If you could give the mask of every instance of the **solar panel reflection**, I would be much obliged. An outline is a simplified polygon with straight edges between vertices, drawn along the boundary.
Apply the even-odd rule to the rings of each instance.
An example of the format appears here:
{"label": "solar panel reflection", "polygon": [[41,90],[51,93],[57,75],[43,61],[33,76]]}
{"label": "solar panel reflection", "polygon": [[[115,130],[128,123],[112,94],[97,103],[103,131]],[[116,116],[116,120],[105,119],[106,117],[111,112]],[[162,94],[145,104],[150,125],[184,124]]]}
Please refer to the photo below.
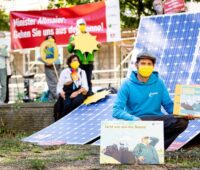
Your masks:
{"label": "solar panel reflection", "polygon": [[112,115],[112,108],[114,100],[116,96],[114,95],[109,95],[104,99],[95,104],[87,105],[82,105],[68,115],[56,122],[42,130],[28,137],[23,139],[24,140],[22,141],[35,143],[39,145],[46,145],[67,144],[84,144],[88,143],[96,138],[100,137],[100,126],[102,120],[113,120]]}

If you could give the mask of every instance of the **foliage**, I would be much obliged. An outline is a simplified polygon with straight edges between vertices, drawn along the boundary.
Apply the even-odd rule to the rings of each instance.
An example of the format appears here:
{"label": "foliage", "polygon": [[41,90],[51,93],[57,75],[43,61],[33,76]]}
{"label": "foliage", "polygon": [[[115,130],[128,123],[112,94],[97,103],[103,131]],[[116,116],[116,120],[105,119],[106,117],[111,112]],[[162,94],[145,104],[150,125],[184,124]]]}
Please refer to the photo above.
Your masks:
{"label": "foliage", "polygon": [[5,31],[9,30],[9,17],[4,11],[0,10],[0,31]]}
{"label": "foliage", "polygon": [[120,12],[122,28],[137,28],[139,23],[140,17],[142,16],[146,16],[150,15],[155,14],[154,10],[153,9],[153,1],[151,0],[140,0],[136,1],[130,0],[121,0],[120,3]]}
{"label": "foliage", "polygon": [[[155,15],[155,12],[153,8],[153,0],[120,0],[120,8],[121,26],[123,28],[136,28],[138,27],[141,16],[144,16]],[[50,9],[54,8],[69,7],[72,5],[77,5],[89,3],[94,2],[100,1],[102,0],[97,0],[93,1],[89,0],[59,0],[55,2],[54,0],[50,0],[50,2],[48,8]],[[200,0],[195,0],[198,2],[200,2]],[[188,1],[190,0],[185,0]]]}
{"label": "foliage", "polygon": [[[67,169],[106,169],[104,170],[113,169],[120,170],[125,169],[129,170],[136,169],[140,169],[142,166],[132,165],[99,165],[99,146],[85,145],[69,145],[55,146],[43,147],[28,143],[21,142],[21,139],[29,134],[13,134],[9,133],[7,134],[1,135],[0,146],[0,169],[6,169],[7,166],[10,169],[36,169],[40,170],[45,169],[56,169],[60,167]],[[187,149],[182,149],[178,151],[165,153],[165,165],[150,165],[152,166],[144,165],[142,167],[142,169],[182,169],[186,168],[191,169],[198,169],[200,166],[200,148],[198,144],[196,147],[191,147]]]}
{"label": "foliage", "polygon": [[[155,13],[154,9],[153,8],[153,0],[120,0],[120,10],[121,24],[122,28],[137,28],[141,17],[142,16],[154,15]],[[100,0],[56,0],[58,1],[53,0],[49,0],[48,10],[49,9],[67,7],[69,7],[75,5],[85,4],[93,2],[102,1]],[[5,30],[9,30],[9,17],[5,12],[0,10],[0,30],[4,31]],[[194,0],[194,2],[200,2],[200,0]],[[187,0],[185,1],[191,2],[191,0]]]}
{"label": "foliage", "polygon": [[[145,1],[140,0],[136,1],[130,0],[120,0],[120,10],[121,20],[121,24],[123,28],[135,28],[137,27],[141,16],[144,15],[150,15],[155,13],[152,6],[152,0],[143,0]],[[56,3],[54,0],[50,0],[50,2],[48,8],[50,9],[54,8],[69,7],[73,5],[77,5],[89,3],[94,1],[87,0],[68,0],[70,1],[62,0],[58,0]],[[98,0],[95,1],[96,3]]]}
{"label": "foliage", "polygon": [[30,161],[31,167],[32,168],[33,168],[37,170],[43,170],[45,167],[45,162],[39,159],[34,159]]}

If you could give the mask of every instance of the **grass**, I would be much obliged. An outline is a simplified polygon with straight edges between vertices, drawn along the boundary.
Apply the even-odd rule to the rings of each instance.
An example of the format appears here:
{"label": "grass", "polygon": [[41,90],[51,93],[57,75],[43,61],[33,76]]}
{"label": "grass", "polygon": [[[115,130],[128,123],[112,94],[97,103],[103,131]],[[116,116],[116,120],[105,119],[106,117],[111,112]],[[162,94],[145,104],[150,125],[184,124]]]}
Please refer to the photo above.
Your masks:
{"label": "grass", "polygon": [[7,133],[0,133],[0,169],[4,169],[6,167],[11,167],[12,169],[16,169],[20,167],[22,169],[34,169],[38,170],[49,169],[59,169],[59,167],[67,167],[71,170],[76,169],[122,169],[138,169],[142,168],[149,169],[185,169],[200,168],[200,147],[192,147],[187,149],[183,149],[175,152],[166,152],[165,159],[165,164],[156,166],[156,165],[137,166],[131,165],[99,165],[99,146],[85,145],[68,145],[49,147],[42,147],[38,146],[28,143],[21,142],[21,138],[25,137],[27,134],[17,134],[11,133],[5,132]]}

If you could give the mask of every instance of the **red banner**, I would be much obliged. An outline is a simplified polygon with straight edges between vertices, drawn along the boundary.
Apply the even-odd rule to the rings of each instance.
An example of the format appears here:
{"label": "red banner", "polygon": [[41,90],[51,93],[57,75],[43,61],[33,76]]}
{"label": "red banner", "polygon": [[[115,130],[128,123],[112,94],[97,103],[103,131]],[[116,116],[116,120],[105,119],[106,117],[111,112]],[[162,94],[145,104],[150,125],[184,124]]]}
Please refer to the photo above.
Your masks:
{"label": "red banner", "polygon": [[97,2],[99,3],[94,3],[83,5],[76,6],[68,8],[63,8],[50,10],[32,11],[14,11],[10,13],[10,20],[11,42],[11,48],[15,50],[17,49],[21,49],[38,47],[45,39],[46,35],[54,35],[56,40],[56,45],[65,45],[68,43],[70,35],[76,33],[76,21],[80,18],[84,18],[87,24],[87,30],[92,34],[97,36],[97,40],[101,42],[107,42],[106,28],[107,30],[106,17],[106,11],[105,13],[106,8],[104,2]]}
{"label": "red banner", "polygon": [[166,0],[164,3],[164,12],[165,14],[170,13],[176,13],[185,11],[185,4],[184,0]]}

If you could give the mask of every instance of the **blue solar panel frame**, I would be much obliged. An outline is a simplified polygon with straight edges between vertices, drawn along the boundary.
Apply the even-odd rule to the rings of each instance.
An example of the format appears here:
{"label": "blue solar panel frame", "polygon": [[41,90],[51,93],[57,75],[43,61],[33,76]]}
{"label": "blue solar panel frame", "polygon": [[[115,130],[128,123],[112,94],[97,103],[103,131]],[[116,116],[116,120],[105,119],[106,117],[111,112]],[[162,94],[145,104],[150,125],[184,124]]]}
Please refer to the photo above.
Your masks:
{"label": "blue solar panel frame", "polygon": [[101,121],[104,120],[111,120],[115,119],[112,116],[112,111],[113,103],[116,97],[116,95],[110,95],[96,103],[88,105],[82,105],[63,118],[49,126],[38,132],[30,136],[23,139],[22,141],[35,143],[38,145],[50,145],[71,144],[85,144],[89,143],[94,140],[99,138],[100,136]]}

